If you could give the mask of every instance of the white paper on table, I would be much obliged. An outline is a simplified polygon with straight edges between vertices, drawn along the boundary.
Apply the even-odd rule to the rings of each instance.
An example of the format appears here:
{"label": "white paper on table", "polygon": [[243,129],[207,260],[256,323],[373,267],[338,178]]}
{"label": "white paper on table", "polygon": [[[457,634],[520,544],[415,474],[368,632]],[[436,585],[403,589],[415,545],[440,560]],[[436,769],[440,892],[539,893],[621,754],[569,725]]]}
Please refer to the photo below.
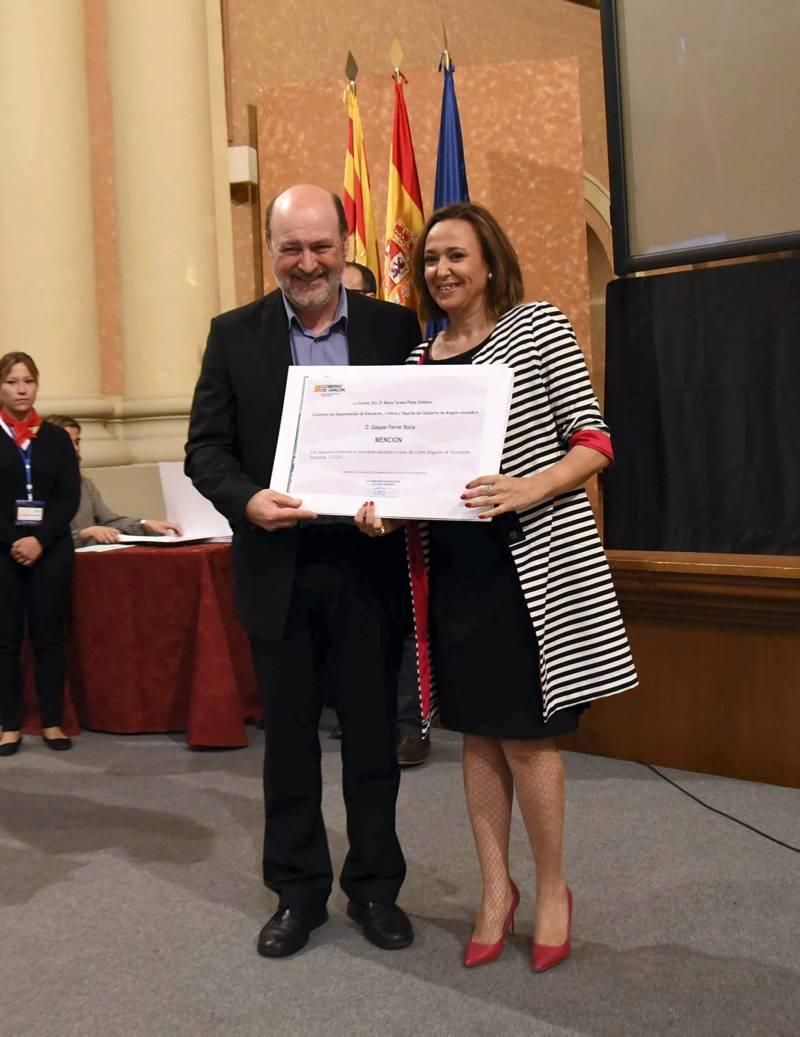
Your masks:
{"label": "white paper on table", "polygon": [[[160,462],[158,466],[162,492],[167,519],[180,525],[186,536],[206,539],[231,537],[231,528],[226,518],[218,512],[212,504],[196,490],[191,481],[185,474],[182,462]],[[145,538],[150,541],[156,538]]]}
{"label": "white paper on table", "polygon": [[304,508],[326,515],[354,515],[365,500],[374,500],[380,517],[477,520],[480,512],[466,508],[460,498],[468,481],[499,471],[513,384],[513,369],[504,365],[464,365],[444,366],[374,366],[290,367],[288,374],[281,425],[270,488],[302,499]]}
{"label": "white paper on table", "polygon": [[166,534],[162,535],[154,535],[120,534],[119,541],[120,546],[133,546],[138,544],[144,546],[176,546],[213,541],[217,542],[225,541],[231,538],[213,538],[208,536],[187,534],[181,535]]}
{"label": "white paper on table", "polygon": [[115,543],[90,545],[78,548],[76,548],[76,552],[104,552],[122,549],[134,546],[134,544],[114,542]]}

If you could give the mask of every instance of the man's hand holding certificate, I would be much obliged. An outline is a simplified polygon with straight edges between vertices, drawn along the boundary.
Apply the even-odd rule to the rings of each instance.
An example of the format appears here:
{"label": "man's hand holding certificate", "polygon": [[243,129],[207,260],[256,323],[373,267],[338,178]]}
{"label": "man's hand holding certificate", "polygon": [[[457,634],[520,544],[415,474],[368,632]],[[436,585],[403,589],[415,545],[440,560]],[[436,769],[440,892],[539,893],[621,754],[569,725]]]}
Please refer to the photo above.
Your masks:
{"label": "man's hand holding certificate", "polygon": [[512,369],[499,365],[458,365],[432,368],[420,367],[292,367],[289,371],[278,445],[270,489],[302,499],[304,508],[319,514],[352,516],[366,500],[375,502],[376,511],[384,518],[477,519],[479,512],[465,509],[461,498],[465,485],[481,472],[498,472],[513,380]]}

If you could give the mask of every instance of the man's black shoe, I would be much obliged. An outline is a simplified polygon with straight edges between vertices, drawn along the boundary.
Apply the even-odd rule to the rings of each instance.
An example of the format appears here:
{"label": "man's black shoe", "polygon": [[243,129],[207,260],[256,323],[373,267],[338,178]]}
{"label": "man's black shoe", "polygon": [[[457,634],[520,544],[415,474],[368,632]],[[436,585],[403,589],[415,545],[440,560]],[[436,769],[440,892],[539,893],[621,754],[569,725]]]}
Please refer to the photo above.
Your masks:
{"label": "man's black shoe", "polygon": [[307,943],[311,931],[325,923],[329,916],[324,906],[321,910],[309,912],[291,908],[279,908],[262,929],[258,939],[258,953],[265,957],[278,958],[288,956],[297,952]]}
{"label": "man's black shoe", "polygon": [[430,754],[430,737],[416,734],[400,735],[397,745],[398,761],[400,767],[410,767],[417,766],[425,762]]}
{"label": "man's black shoe", "polygon": [[395,904],[386,904],[374,902],[360,904],[349,900],[347,907],[347,915],[361,926],[365,937],[372,943],[382,949],[388,950],[405,948],[413,942],[414,934],[410,921],[403,911]]}

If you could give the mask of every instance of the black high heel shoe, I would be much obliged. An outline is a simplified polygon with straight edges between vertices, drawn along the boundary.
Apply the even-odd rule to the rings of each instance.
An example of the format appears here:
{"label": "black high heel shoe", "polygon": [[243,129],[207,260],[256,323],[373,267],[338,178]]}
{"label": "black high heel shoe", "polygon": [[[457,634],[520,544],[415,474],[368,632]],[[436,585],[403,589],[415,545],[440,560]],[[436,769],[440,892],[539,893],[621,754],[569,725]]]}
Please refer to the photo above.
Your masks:
{"label": "black high heel shoe", "polygon": [[46,746],[53,751],[66,751],[72,749],[72,740],[68,737],[61,737],[49,738],[43,735],[41,736]]}
{"label": "black high heel shoe", "polygon": [[22,736],[14,742],[7,742],[1,745],[0,746],[0,757],[11,757],[17,753],[22,743]]}

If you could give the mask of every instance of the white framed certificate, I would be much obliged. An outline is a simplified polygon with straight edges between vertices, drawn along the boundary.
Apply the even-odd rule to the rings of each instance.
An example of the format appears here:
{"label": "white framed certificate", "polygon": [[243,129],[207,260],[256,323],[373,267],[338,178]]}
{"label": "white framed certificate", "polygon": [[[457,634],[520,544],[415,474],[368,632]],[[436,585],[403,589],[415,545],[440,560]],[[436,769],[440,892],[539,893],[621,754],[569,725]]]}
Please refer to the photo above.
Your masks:
{"label": "white framed certificate", "polygon": [[507,424],[514,371],[505,365],[443,365],[439,366],[297,366],[289,368],[280,431],[269,488],[301,499],[304,507],[322,515],[353,516],[366,499],[374,501],[380,517],[461,520],[478,520],[479,510],[466,508],[460,498],[467,483],[479,476],[498,472]]}

